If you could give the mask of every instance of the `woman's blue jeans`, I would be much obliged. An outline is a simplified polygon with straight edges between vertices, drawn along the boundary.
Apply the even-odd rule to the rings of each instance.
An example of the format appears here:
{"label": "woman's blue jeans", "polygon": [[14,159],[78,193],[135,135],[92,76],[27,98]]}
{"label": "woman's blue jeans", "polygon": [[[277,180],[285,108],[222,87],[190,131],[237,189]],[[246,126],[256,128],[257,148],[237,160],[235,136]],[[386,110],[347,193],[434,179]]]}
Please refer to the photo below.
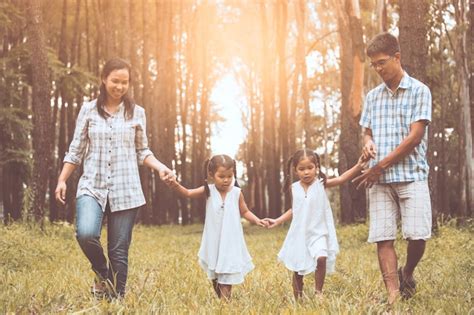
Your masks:
{"label": "woman's blue jeans", "polygon": [[95,198],[87,195],[81,195],[76,200],[76,237],[79,244],[84,253],[90,262],[93,270],[101,280],[109,279],[114,286],[117,294],[122,297],[125,292],[125,288],[128,270],[128,253],[132,235],[132,231],[138,208],[114,212],[107,211],[107,248],[109,263],[108,265],[100,240],[101,229],[104,213]]}

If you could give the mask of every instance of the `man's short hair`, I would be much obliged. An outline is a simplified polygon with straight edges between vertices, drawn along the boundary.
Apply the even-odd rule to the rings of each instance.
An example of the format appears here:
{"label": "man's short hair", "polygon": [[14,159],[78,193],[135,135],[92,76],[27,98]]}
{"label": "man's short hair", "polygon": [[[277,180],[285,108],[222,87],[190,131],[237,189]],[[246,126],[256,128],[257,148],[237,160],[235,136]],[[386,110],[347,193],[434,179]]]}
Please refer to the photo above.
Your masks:
{"label": "man's short hair", "polygon": [[383,53],[387,55],[393,56],[395,53],[400,52],[400,48],[399,43],[396,37],[389,33],[385,32],[386,33],[381,33],[377,35],[369,42],[366,52],[369,57],[373,56],[379,53]]}

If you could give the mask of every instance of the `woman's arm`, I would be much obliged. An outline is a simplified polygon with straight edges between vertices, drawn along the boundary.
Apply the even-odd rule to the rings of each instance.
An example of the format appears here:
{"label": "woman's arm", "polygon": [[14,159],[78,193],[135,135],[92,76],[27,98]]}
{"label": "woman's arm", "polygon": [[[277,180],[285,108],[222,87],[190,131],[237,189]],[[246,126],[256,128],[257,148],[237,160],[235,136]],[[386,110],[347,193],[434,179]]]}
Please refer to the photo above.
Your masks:
{"label": "woman's arm", "polygon": [[82,162],[88,143],[88,127],[89,123],[88,114],[92,105],[91,103],[84,103],[81,107],[76,122],[73,138],[69,146],[69,149],[64,158],[64,162],[63,167],[59,176],[57,186],[55,190],[55,199],[64,206],[66,202],[66,195],[67,187],[66,183],[68,179],[75,170]]}
{"label": "woman's arm", "polygon": [[262,220],[259,218],[249,210],[244,198],[244,197],[241,191],[239,199],[239,208],[241,216],[243,217],[250,222],[262,227],[263,227],[267,226],[266,222]]}
{"label": "woman's arm", "polygon": [[360,155],[358,162],[350,169],[345,172],[341,175],[337,177],[327,179],[326,182],[325,187],[328,188],[338,186],[348,181],[358,175],[364,168],[368,161],[368,159],[364,158],[364,155]]}
{"label": "woman's arm", "polygon": [[66,199],[66,192],[67,188],[66,183],[67,180],[77,167],[77,165],[67,162],[65,162],[63,166],[62,170],[59,176],[57,186],[55,190],[55,199],[63,205],[65,205]]}
{"label": "woman's arm", "polygon": [[175,176],[172,170],[168,168],[168,167],[158,160],[156,159],[154,155],[150,155],[146,156],[142,164],[158,172],[160,179],[166,182],[167,181],[171,178],[174,178]]}

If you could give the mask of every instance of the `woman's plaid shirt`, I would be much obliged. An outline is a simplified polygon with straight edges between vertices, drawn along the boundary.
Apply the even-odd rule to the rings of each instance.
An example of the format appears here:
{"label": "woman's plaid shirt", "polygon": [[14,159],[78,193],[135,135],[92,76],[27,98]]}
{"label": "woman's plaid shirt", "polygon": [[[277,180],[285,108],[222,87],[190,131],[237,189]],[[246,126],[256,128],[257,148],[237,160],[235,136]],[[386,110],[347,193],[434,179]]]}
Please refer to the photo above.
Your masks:
{"label": "woman's plaid shirt", "polygon": [[144,109],[136,104],[132,119],[125,119],[123,103],[119,105],[119,110],[105,119],[100,116],[96,107],[96,99],[83,105],[78,116],[73,139],[64,160],[66,162],[79,165],[84,161],[84,170],[78,184],[77,197],[84,194],[94,197],[104,210],[108,200],[111,212],[136,208],[146,203],[141,186],[139,174],[138,165],[143,163],[146,157],[153,154],[149,149],[146,134],[146,119]]}

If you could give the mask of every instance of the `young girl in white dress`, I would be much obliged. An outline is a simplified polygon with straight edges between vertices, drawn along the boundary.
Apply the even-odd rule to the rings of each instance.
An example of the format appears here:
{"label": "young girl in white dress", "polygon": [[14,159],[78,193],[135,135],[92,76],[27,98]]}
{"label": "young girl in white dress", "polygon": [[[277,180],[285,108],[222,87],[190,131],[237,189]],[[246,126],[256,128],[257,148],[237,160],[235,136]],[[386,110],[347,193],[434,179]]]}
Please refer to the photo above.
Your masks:
{"label": "young girl in white dress", "polygon": [[[201,244],[198,255],[200,265],[212,281],[214,290],[219,298],[230,300],[232,285],[243,283],[245,275],[254,268],[252,261],[245,242],[241,222],[241,216],[253,223],[263,227],[267,226],[266,221],[261,220],[248,209],[241,191],[235,178],[236,174],[236,162],[227,155],[217,155],[206,161],[205,168],[206,176],[205,185],[195,189],[187,189],[178,183],[173,177],[166,183],[181,195],[190,198],[206,198],[206,208],[205,221]],[[208,185],[207,177],[212,178],[213,184]]]}
{"label": "young girl in white dress", "polygon": [[277,258],[290,270],[293,271],[293,292],[296,300],[302,296],[303,288],[303,276],[315,271],[315,290],[317,295],[321,295],[326,273],[334,273],[336,256],[339,251],[332,211],[324,189],[340,185],[354,177],[363,169],[364,164],[362,156],[356,165],[338,177],[329,179],[320,171],[320,158],[316,153],[308,149],[303,149],[297,151],[288,161],[286,182],[283,189],[288,189],[292,168],[299,180],[291,185],[292,207],[276,219],[263,219],[269,223],[269,229],[292,219],[288,232]]}

